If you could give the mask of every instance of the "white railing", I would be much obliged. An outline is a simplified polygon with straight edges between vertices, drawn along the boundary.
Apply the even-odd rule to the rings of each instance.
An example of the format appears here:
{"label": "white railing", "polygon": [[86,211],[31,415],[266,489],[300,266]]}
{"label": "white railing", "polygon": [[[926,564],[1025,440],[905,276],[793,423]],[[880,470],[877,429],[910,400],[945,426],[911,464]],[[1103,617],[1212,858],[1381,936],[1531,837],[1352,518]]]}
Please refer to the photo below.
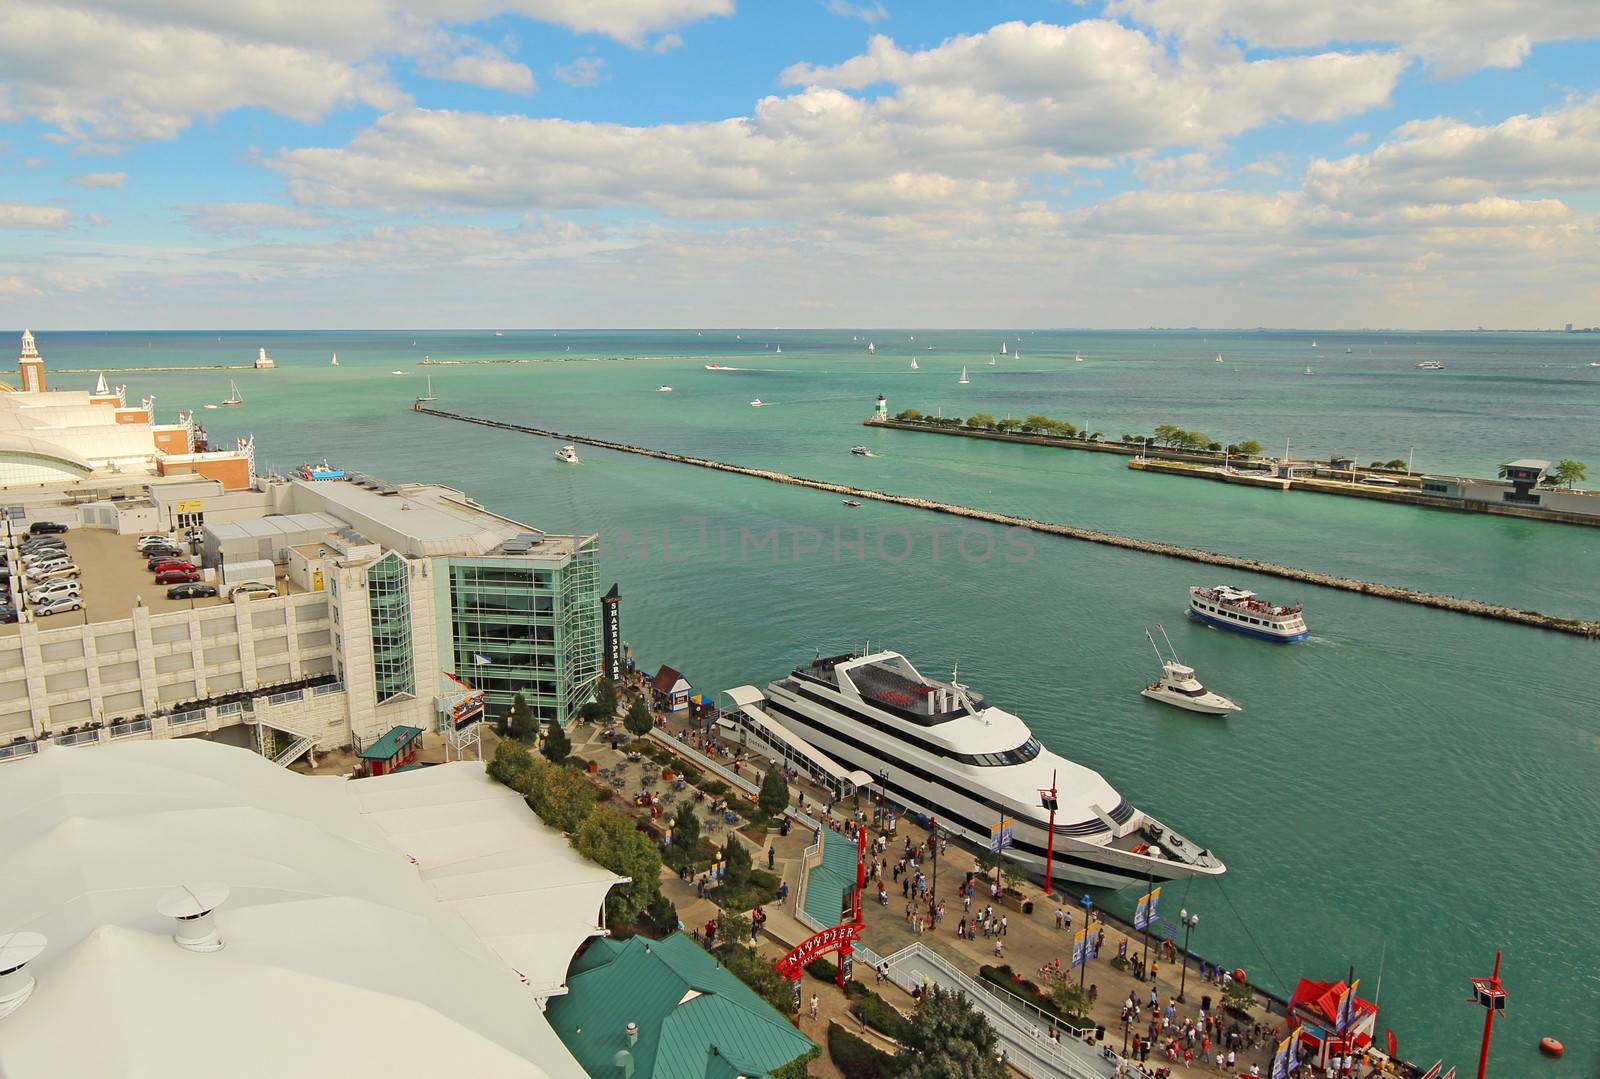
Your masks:
{"label": "white railing", "polygon": [[312,696],[321,696],[343,692],[345,688],[343,682],[335,682],[318,685],[312,688]]}
{"label": "white railing", "polygon": [[36,754],[38,750],[38,741],[24,741],[0,748],[0,762],[19,759]]}
{"label": "white railing", "polygon": [[167,718],[168,727],[183,726],[204,721],[206,717],[205,709],[194,709],[174,714]]}
{"label": "white railing", "polygon": [[53,740],[59,746],[70,746],[93,742],[98,742],[100,732],[96,729],[56,736]]}
{"label": "white railing", "polygon": [[277,754],[273,759],[274,764],[285,767],[292,763],[314,746],[315,739],[305,736],[300,736],[286,748]]}
{"label": "white railing", "polygon": [[115,739],[151,731],[151,721],[147,718],[141,718],[111,725],[111,737]]}
{"label": "white railing", "polygon": [[298,702],[304,700],[305,694],[303,689],[295,689],[266,696],[266,703],[270,705],[277,705]]}
{"label": "white railing", "polygon": [[216,709],[218,717],[237,715],[243,711],[243,704],[239,701],[231,701],[219,704]]}

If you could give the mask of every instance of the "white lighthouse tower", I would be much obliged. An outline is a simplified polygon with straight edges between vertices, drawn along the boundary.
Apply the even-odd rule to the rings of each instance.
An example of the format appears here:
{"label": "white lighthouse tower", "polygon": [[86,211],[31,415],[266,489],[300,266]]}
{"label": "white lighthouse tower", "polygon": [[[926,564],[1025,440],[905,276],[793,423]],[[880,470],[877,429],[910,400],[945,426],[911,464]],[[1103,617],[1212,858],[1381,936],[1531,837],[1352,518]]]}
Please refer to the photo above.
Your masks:
{"label": "white lighthouse tower", "polygon": [[877,421],[883,421],[888,419],[887,404],[886,397],[880,393],[877,398],[873,415],[873,419]]}
{"label": "white lighthouse tower", "polygon": [[36,349],[35,340],[30,330],[25,329],[21,341],[21,352],[19,358],[19,371],[21,378],[21,392],[44,392],[45,385],[44,363]]}

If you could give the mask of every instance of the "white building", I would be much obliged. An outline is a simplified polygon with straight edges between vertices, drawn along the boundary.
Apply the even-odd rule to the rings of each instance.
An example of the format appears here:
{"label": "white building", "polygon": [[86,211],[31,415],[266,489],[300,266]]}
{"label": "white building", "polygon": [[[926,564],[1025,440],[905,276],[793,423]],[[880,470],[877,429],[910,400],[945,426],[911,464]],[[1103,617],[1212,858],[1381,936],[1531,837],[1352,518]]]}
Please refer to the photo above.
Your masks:
{"label": "white building", "polygon": [[563,835],[539,823],[519,796],[486,777],[481,764],[464,762],[360,781],[297,775],[236,748],[185,740],[83,749],[51,747],[7,769],[0,785],[0,878],[14,884],[0,891],[0,967],[18,967],[0,975],[0,1073],[11,1079],[83,1079],[152,1074],[175,1079],[280,1079],[285,1076],[473,1077],[477,1079],[583,1079],[584,1074],[543,1018],[543,1001],[560,992],[573,953],[586,938],[600,933],[604,896],[621,878],[578,857]]}

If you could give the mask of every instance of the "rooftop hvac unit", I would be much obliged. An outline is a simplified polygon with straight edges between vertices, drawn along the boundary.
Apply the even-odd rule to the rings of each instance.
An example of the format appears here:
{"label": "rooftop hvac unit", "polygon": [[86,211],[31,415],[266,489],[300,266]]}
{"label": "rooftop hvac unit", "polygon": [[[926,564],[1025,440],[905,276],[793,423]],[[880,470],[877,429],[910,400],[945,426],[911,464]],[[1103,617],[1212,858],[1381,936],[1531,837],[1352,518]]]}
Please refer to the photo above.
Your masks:
{"label": "rooftop hvac unit", "polygon": [[223,945],[214,923],[213,912],[229,895],[229,888],[221,883],[210,882],[180,886],[163,895],[157,905],[157,912],[176,921],[175,942],[185,949],[198,952],[209,952],[221,949]]}
{"label": "rooftop hvac unit", "polygon": [[0,937],[0,1018],[4,1018],[21,1007],[32,993],[35,983],[33,976],[25,970],[26,966],[44,950],[47,940],[43,934],[27,931],[16,931]]}

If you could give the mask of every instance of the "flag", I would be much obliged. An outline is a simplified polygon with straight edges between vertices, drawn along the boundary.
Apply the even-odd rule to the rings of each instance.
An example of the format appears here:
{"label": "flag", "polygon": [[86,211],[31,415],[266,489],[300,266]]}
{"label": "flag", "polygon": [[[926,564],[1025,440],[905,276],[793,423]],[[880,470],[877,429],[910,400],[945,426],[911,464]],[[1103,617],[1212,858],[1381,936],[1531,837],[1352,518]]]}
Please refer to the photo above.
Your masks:
{"label": "flag", "polygon": [[1440,1079],[1442,1068],[1442,1060],[1438,1062],[1424,1074],[1423,1079]]}
{"label": "flag", "polygon": [[1449,1071],[1444,1074],[1443,1079],[1455,1079],[1456,1075],[1456,1070],[1453,1066]]}
{"label": "flag", "polygon": [[1270,1075],[1271,1079],[1284,1079],[1288,1076],[1293,1056],[1292,1048],[1295,1040],[1295,1036],[1292,1031],[1278,1046],[1274,1054]]}
{"label": "flag", "polygon": [[1392,1029],[1387,1029],[1386,1033],[1387,1055],[1392,1059],[1398,1057],[1397,1039]]}
{"label": "flag", "polygon": [[472,659],[474,666],[483,666],[490,665],[494,662],[489,656],[473,652]]}

